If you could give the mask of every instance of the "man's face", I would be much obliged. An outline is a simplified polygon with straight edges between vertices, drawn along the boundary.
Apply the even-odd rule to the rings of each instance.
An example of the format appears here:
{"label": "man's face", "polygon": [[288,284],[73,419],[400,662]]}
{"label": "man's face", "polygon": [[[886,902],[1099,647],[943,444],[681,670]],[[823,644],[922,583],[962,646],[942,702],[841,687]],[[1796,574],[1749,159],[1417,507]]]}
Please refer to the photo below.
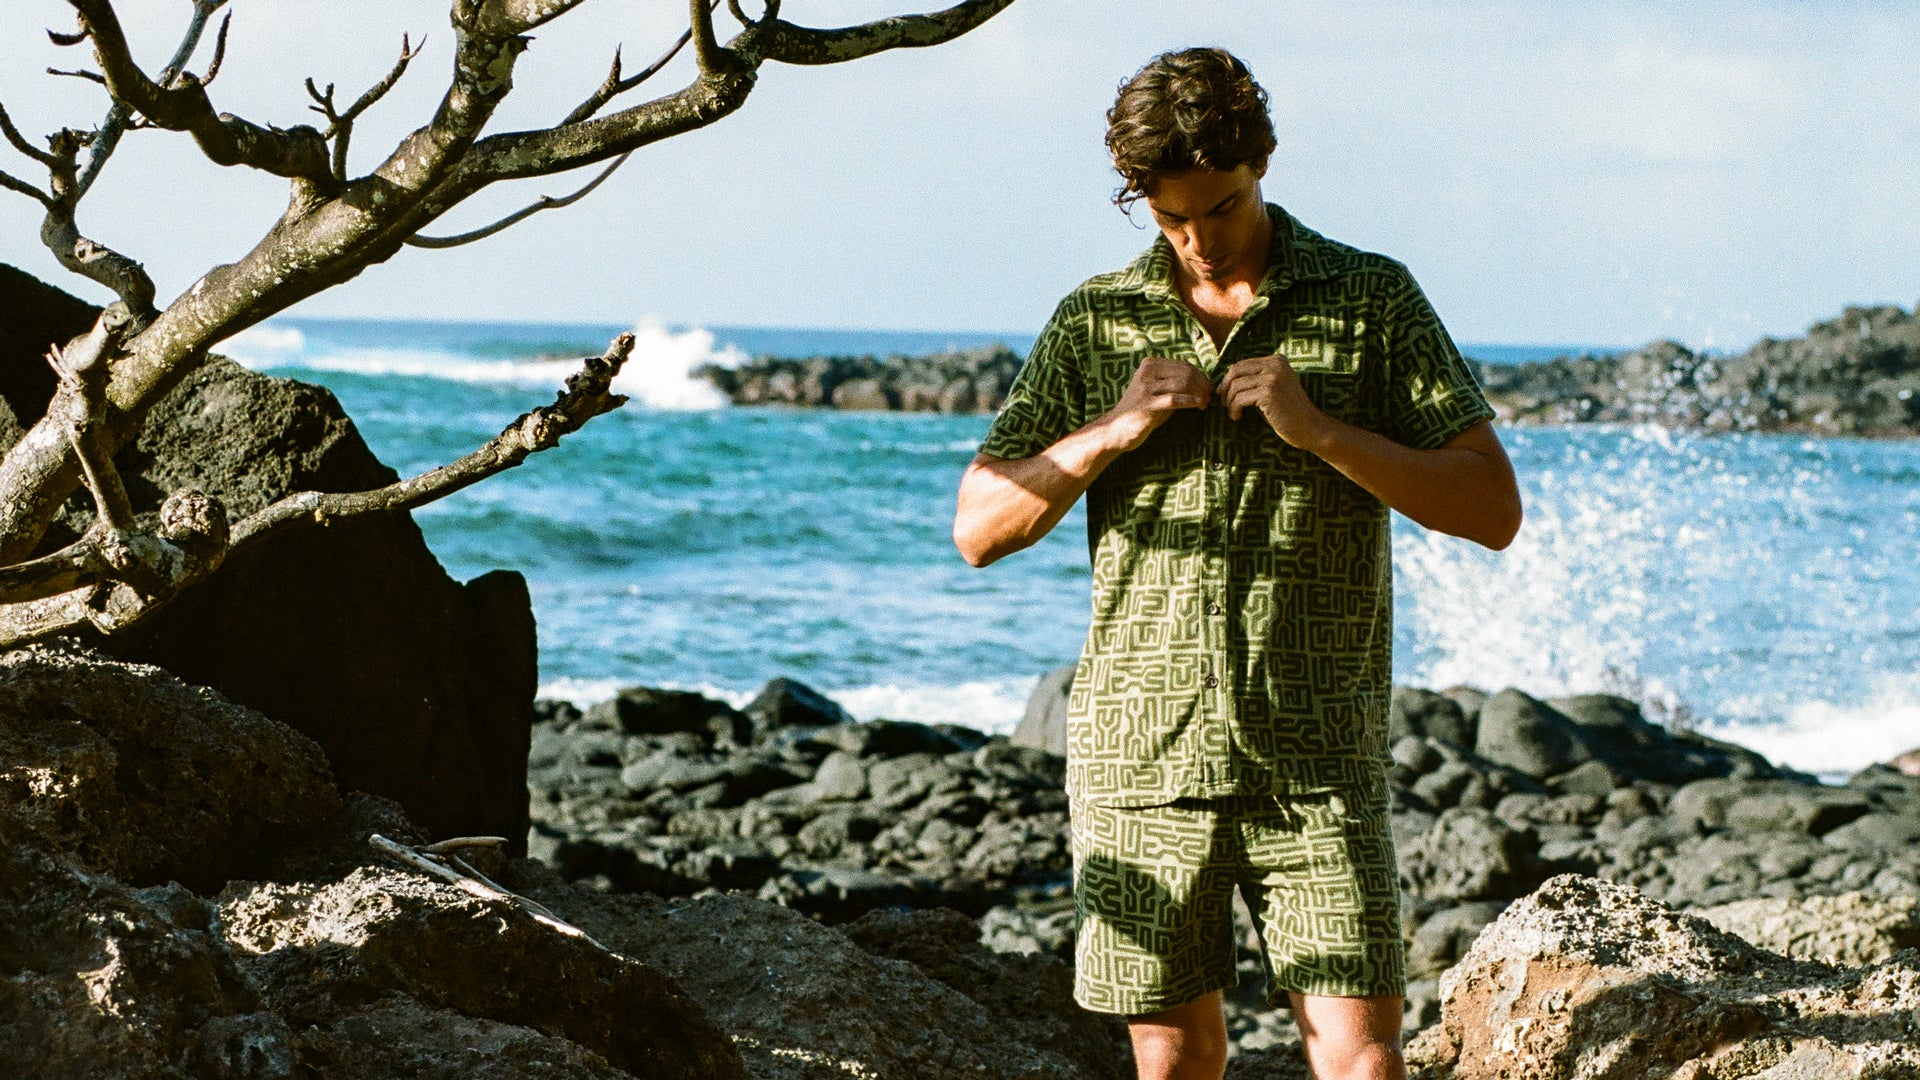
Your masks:
{"label": "man's face", "polygon": [[1230,171],[1199,169],[1156,177],[1145,191],[1145,199],[1187,276],[1218,284],[1239,275],[1258,279],[1264,272],[1265,249],[1261,239],[1269,235],[1271,227],[1260,194],[1259,181],[1265,170],[1263,162],[1259,167],[1243,164]]}

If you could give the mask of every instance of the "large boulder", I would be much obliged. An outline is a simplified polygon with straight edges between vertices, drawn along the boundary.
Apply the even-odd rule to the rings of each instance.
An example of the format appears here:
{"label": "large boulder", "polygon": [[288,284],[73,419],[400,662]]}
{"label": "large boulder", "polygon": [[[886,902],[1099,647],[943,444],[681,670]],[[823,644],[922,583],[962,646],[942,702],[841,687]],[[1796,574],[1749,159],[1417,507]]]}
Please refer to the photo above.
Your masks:
{"label": "large boulder", "polygon": [[142,885],[178,881],[203,890],[215,889],[337,816],[343,808],[318,745],[290,728],[150,666],[129,664],[71,645],[35,646],[0,656],[0,807],[58,851],[73,854],[91,869]]}
{"label": "large boulder", "polygon": [[[131,632],[100,644],[115,656],[158,665],[308,734],[325,749],[341,786],[394,798],[433,834],[493,833],[522,842],[528,828],[525,768],[537,675],[534,623],[524,580],[516,573],[492,572],[463,585],[447,577],[409,516],[401,513],[281,532],[227,561],[216,573]],[[201,365],[155,407],[116,461],[137,510],[150,520],[166,493],[189,484],[222,498],[235,520],[297,490],[354,491],[390,484],[398,475],[375,458],[329,391],[257,373],[216,357]],[[12,269],[0,267],[0,325],[12,325],[0,349],[0,452],[43,413],[52,386],[42,356],[48,343],[84,331],[94,310]],[[70,542],[84,525],[90,502],[79,492],[49,531],[42,550]]]}
{"label": "large boulder", "polygon": [[[533,896],[611,946],[671,975],[734,1041],[755,1080],[843,1080],[850,1076],[887,1080],[1054,1080],[1108,1075],[1107,1065],[1086,1072],[1089,1056],[1097,1053],[1097,1037],[1049,1037],[1032,1021],[1035,1010],[1061,1015],[1074,1008],[1059,977],[1044,975],[1025,989],[994,984],[993,971],[1030,976],[1054,963],[1040,958],[1008,958],[998,969],[972,949],[934,965],[938,978],[886,953],[926,954],[913,939],[889,944],[882,926],[870,923],[863,934],[883,955],[873,954],[845,934],[797,912],[735,893],[681,900],[602,894],[574,886],[534,888]],[[1011,1017],[1006,1010],[1020,1002],[1027,1016]],[[913,936],[927,929],[909,918]]]}
{"label": "large boulder", "polygon": [[1489,697],[1479,712],[1474,750],[1483,759],[1513,768],[1537,780],[1570,770],[1593,757],[1573,721],[1549,705],[1511,687]]}
{"label": "large boulder", "polygon": [[367,867],[330,886],[292,885],[237,886],[222,898],[219,927],[249,973],[261,985],[263,1002],[292,1027],[301,1056],[336,1053],[336,1043],[364,1040],[397,1005],[405,1016],[441,1009],[463,1017],[519,1027],[600,1056],[624,1074],[707,1080],[745,1080],[738,1052],[672,979],[642,963],[549,928],[505,901],[487,899],[413,874]]}
{"label": "large boulder", "polygon": [[[45,838],[0,809],[0,1076],[62,1080],[142,1080],[191,1075],[279,1080],[294,1076],[290,1032],[277,1018],[258,1014],[259,1000],[221,940],[211,906],[176,885],[137,890],[83,868],[51,848]],[[256,1067],[249,1071],[235,1069],[229,1035],[246,1033]]]}
{"label": "large boulder", "polygon": [[1565,874],[1514,905],[1480,935],[1464,958],[1441,978],[1442,1022],[1414,1039],[1406,1050],[1412,1075],[1430,1080],[1526,1077],[1536,1080],[1592,1080],[1679,1076],[1719,1078],[1844,1078],[1909,1075],[1920,1069],[1920,1045],[1912,1038],[1911,1017],[1920,1006],[1920,954],[1905,952],[1870,968],[1840,969],[1772,954],[1622,886]]}

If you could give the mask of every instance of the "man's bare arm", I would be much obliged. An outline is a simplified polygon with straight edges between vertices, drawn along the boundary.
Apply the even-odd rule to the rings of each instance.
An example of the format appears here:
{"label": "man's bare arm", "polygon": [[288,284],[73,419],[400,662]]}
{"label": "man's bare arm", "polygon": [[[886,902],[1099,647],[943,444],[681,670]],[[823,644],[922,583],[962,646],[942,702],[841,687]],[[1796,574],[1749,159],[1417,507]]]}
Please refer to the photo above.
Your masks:
{"label": "man's bare arm", "polygon": [[1247,408],[1256,408],[1282,440],[1322,458],[1360,486],[1422,526],[1472,540],[1496,551],[1506,547],[1517,533],[1522,519],[1521,502],[1511,464],[1490,422],[1482,420],[1433,450],[1414,449],[1327,415],[1310,402],[1291,367],[1281,357],[1262,357],[1236,363],[1223,380],[1218,395],[1236,421]]}
{"label": "man's bare arm", "polygon": [[1206,407],[1212,391],[1204,375],[1190,363],[1162,358],[1147,358],[1136,371],[1119,403],[1112,410],[1033,456],[1013,460],[981,454],[968,466],[961,481],[953,530],[954,543],[970,566],[981,567],[1037,542],[1050,531],[1113,460],[1139,445],[1178,409]]}

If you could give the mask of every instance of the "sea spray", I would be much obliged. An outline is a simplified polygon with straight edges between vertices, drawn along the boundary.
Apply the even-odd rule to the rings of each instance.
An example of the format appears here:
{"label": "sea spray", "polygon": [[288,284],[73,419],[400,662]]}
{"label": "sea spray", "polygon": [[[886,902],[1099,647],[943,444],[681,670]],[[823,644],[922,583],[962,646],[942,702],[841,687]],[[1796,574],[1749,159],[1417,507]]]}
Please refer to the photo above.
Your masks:
{"label": "sea spray", "polygon": [[[998,731],[1012,727],[1037,674],[1075,660],[1088,625],[1085,519],[1077,510],[1040,544],[981,572],[964,566],[949,540],[955,483],[986,429],[987,417],[751,409],[627,408],[589,427],[554,452],[417,513],[431,546],[458,578],[505,566],[527,573],[539,620],[543,692],[580,699],[637,683],[698,689],[741,702],[773,675],[793,676],[841,697],[861,716],[955,720]],[[1652,716],[1738,737],[1789,764],[1826,773],[1859,766],[1920,741],[1920,567],[1894,538],[1920,535],[1920,443],[1744,434],[1709,436],[1660,429],[1590,426],[1502,429],[1526,498],[1526,522],[1513,546],[1500,554],[1396,520],[1396,682],[1414,685],[1518,686],[1539,695],[1610,690],[1639,700]],[[299,323],[295,333],[240,338],[249,356],[332,387],[378,454],[403,473],[433,466],[487,439],[539,396],[520,384],[302,368],[302,359],[377,349],[438,350],[461,363],[523,365],[532,357],[585,355],[621,329],[482,326],[372,329]],[[667,327],[658,339],[666,385],[732,338]],[[786,352],[772,330],[751,351]]]}

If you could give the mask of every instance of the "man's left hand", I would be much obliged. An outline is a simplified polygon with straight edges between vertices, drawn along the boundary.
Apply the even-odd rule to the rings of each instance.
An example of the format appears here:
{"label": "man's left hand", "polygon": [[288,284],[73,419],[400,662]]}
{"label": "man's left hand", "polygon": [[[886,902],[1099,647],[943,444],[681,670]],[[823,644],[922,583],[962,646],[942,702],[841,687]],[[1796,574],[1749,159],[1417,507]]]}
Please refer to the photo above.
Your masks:
{"label": "man's left hand", "polygon": [[1282,356],[1270,355],[1242,360],[1231,366],[1216,391],[1216,399],[1228,408],[1230,417],[1237,422],[1247,407],[1256,408],[1282,440],[1296,447],[1307,448],[1326,417],[1307,396],[1295,372]]}

